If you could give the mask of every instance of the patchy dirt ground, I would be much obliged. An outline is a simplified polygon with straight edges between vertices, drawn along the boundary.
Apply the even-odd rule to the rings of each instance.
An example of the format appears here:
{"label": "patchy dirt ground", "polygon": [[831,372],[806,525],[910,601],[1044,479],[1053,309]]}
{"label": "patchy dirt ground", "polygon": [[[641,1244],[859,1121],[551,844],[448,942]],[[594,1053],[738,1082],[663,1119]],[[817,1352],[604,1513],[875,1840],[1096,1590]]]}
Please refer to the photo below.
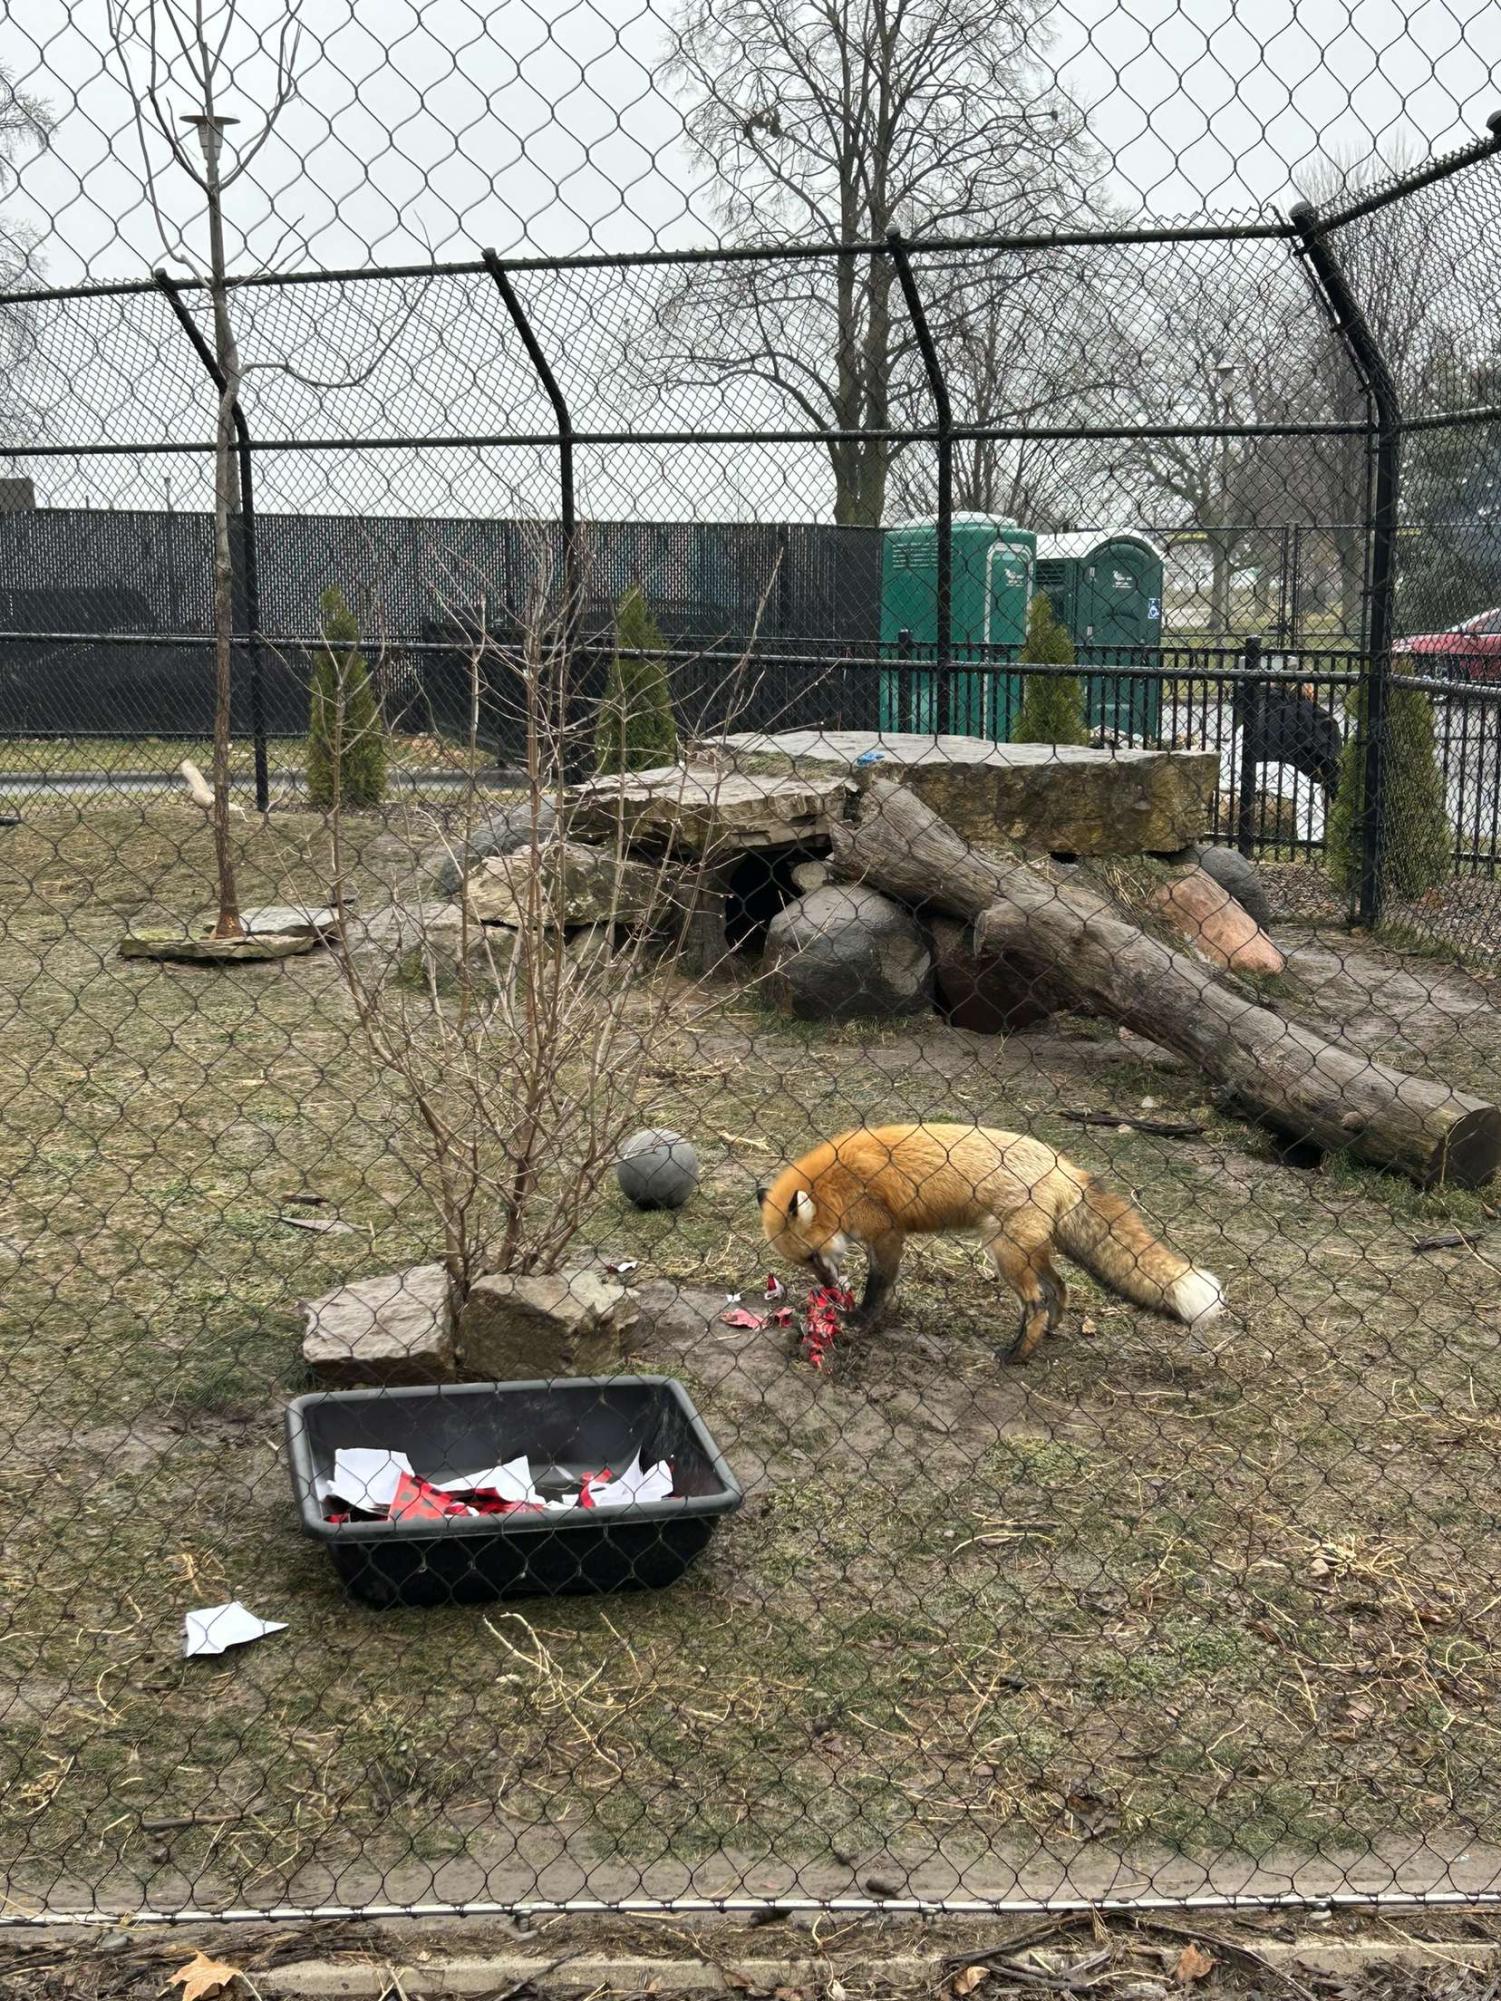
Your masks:
{"label": "patchy dirt ground", "polygon": [[[788,1025],[730,986],[713,1019],[657,1052],[639,1112],[692,1135],[706,1167],[700,1195],[681,1216],[640,1216],[603,1201],[588,1232],[600,1256],[638,1256],[646,1308],[633,1366],[680,1375],[747,1486],[747,1502],[683,1585],[663,1595],[380,1614],[352,1605],[294,1521],[281,1453],[281,1406],[301,1388],[298,1297],[433,1255],[436,1240],[390,1093],[361,1059],[338,972],[325,956],[224,975],[120,963],[121,923],[201,904],[208,843],[190,808],[36,813],[3,835],[3,1382],[8,1419],[0,1733],[12,1897],[52,1906],[442,1899],[809,1885],[832,1894],[869,1875],[943,1895],[1278,1883],[1494,1882],[1501,1780],[1496,1738],[1501,1235],[1483,1198],[1427,1194],[1347,1162],[1295,1168],[1148,1047],[1071,1017],[1001,1042],[942,1025]],[[760,1279],[754,1180],[820,1134],[867,1119],[940,1115],[1027,1128],[1104,1174],[1227,1283],[1233,1314],[1201,1341],[1077,1283],[1066,1327],[1025,1371],[1000,1365],[1015,1315],[962,1243],[915,1248],[892,1322],[818,1378],[776,1338],[719,1326],[724,1293]],[[1407,961],[1298,931],[1287,1009],[1316,1008],[1374,1054],[1488,1090],[1501,1067],[1501,1021],[1486,983],[1425,959]],[[318,828],[284,815],[273,849],[242,833],[245,894],[314,893],[328,881]],[[179,1659],[182,1612],[235,1595],[289,1630],[221,1661]],[[286,1189],[316,1190],[355,1233],[312,1237],[277,1221]],[[1076,1122],[1099,1110],[1197,1122],[1185,1141]],[[369,908],[402,843],[372,822],[360,868]],[[1458,1225],[1474,1242],[1419,1253],[1414,1240]]]}

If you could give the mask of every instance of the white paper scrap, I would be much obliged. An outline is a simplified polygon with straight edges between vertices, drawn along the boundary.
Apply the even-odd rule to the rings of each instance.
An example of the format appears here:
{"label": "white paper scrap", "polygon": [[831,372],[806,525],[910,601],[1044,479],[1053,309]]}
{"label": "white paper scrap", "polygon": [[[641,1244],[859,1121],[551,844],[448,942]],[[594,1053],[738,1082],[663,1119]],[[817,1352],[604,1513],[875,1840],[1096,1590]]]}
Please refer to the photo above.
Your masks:
{"label": "white paper scrap", "polygon": [[432,1484],[444,1493],[467,1493],[482,1489],[496,1491],[504,1501],[534,1503],[539,1499],[533,1484],[528,1457],[524,1455],[508,1462]]}
{"label": "white paper scrap", "polygon": [[266,1621],[251,1613],[242,1602],[235,1600],[217,1606],[190,1611],[184,1617],[183,1652],[185,1657],[222,1654],[228,1647],[241,1645],[285,1629],[287,1622]]}
{"label": "white paper scrap", "polygon": [[592,1486],[590,1490],[592,1505],[596,1507],[615,1507],[644,1504],[670,1497],[673,1483],[672,1469],[667,1462],[659,1462],[643,1472],[638,1454],[624,1473],[612,1481]]}
{"label": "white paper scrap", "polygon": [[334,1473],[331,1478],[317,1478],[314,1489],[320,1502],[333,1495],[354,1506],[371,1512],[389,1508],[395,1497],[402,1473],[411,1474],[413,1469],[406,1454],[381,1448],[336,1449]]}

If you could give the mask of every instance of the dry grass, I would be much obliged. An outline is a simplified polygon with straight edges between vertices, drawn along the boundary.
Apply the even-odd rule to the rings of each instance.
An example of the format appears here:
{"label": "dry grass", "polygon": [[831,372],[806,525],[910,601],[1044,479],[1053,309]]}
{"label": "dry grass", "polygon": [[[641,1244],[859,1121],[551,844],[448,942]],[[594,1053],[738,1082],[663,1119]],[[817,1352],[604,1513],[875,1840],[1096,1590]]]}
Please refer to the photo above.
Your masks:
{"label": "dry grass", "polygon": [[[298,1297],[433,1254],[433,1222],[399,1150],[396,1107],[358,1062],[338,973],[319,957],[227,973],[121,964],[121,924],[201,907],[209,845],[196,813],[165,808],[44,814],[0,836],[0,997],[6,1046],[3,1345],[8,1511],[0,1584],[13,1611],[0,1671],[0,1746],[15,1894],[53,1895],[58,1878],[105,1885],[110,1900],[175,1899],[197,1878],[257,1900],[364,1855],[423,1874],[465,1854],[523,1873],[565,1851],[602,1867],[715,1857],[930,1856],[1100,1846],[1196,1856],[1362,1846],[1388,1833],[1498,1835],[1495,1626],[1501,1555],[1495,1510],[1501,1260],[1462,1250],[1415,1257],[1411,1237],[1429,1216],[1486,1222],[1476,1198],[1423,1196],[1361,1168],[1295,1172],[1204,1099],[1194,1079],[1125,1063],[1089,1023],[1000,1045],[929,1025],[812,1029],[775,1022],[733,988],[715,1025],[657,1054],[640,1113],[693,1135],[706,1164],[701,1196],[676,1219],[601,1206],[592,1235],[602,1251],[641,1257],[643,1278],[718,1291],[753,1282],[762,1266],[749,1190],[765,1164],[862,1117],[944,1112],[1035,1129],[1108,1175],[1226,1280],[1237,1312],[1210,1347],[1079,1285],[1068,1331],[1025,1372],[998,1365],[1012,1317],[963,1245],[933,1244],[912,1258],[895,1320],[821,1382],[758,1337],[682,1339],[648,1326],[638,1360],[684,1376],[751,1495],[686,1584],[654,1598],[374,1614],[344,1601],[318,1550],[297,1535],[280,1455],[280,1404],[300,1387]],[[251,827],[240,831],[245,898],[323,886],[321,830],[286,815],[274,854]],[[182,1611],[237,1594],[289,1632],[216,1663],[178,1658]],[[1390,1033],[1466,1084],[1494,1078],[1501,1046],[1494,1013]],[[1187,1144],[1068,1125],[1064,1109],[1141,1104],[1205,1124]],[[312,1238],[277,1221],[283,1193],[313,1189],[358,1233]],[[372,818],[358,871],[368,906],[400,857],[394,835]]]}

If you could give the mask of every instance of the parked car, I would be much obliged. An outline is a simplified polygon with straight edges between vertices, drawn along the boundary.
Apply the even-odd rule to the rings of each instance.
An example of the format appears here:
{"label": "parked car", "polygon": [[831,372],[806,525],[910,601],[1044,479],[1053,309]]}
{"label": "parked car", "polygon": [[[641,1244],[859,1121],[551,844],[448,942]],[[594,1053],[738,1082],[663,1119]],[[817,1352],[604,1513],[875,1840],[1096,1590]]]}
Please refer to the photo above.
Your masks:
{"label": "parked car", "polygon": [[1394,644],[1394,652],[1414,655],[1420,673],[1476,680],[1501,680],[1501,607],[1480,613],[1448,630],[1399,639]]}

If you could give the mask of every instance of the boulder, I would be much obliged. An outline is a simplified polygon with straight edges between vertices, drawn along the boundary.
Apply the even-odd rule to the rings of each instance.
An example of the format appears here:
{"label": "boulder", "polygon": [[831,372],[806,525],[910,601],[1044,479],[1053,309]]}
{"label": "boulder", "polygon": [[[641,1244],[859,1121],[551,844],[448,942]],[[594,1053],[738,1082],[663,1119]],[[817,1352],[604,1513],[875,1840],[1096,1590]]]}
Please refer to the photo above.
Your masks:
{"label": "boulder", "polygon": [[806,894],[827,884],[830,879],[830,870],[825,862],[814,859],[795,864],[790,871],[790,878],[793,885],[800,894]]}
{"label": "boulder", "polygon": [[1271,905],[1261,873],[1255,862],[1242,856],[1236,848],[1195,844],[1188,857],[1223,887],[1261,928],[1267,928],[1272,920]]}
{"label": "boulder", "polygon": [[549,929],[568,929],[604,923],[634,923],[660,911],[666,900],[659,870],[617,856],[609,850],[556,840],[543,848],[527,848],[481,861],[466,879],[465,892],[471,916],[483,923],[519,927],[536,922]]}
{"label": "boulder", "polygon": [[[426,986],[432,980],[445,989],[458,983],[462,969],[470,982],[493,987],[509,973],[521,934],[503,925],[486,925],[471,918],[465,927],[462,908],[457,902],[389,906],[350,930],[350,953],[364,977],[397,977],[410,984]],[[614,955],[611,927],[602,923],[567,931],[564,944],[564,957],[575,970],[591,969]]]}
{"label": "boulder", "polygon": [[539,800],[534,818],[530,799],[506,807],[472,827],[469,841],[461,854],[442,849],[434,858],[436,869],[432,885],[445,898],[459,894],[467,871],[478,860],[497,855],[506,855],[552,838],[556,821],[556,811],[550,800]]}
{"label": "boulder", "polygon": [[719,856],[786,847],[827,848],[831,816],[839,812],[847,789],[843,778],[826,774],[782,775],[723,770],[709,765],[664,767],[625,778],[601,778],[579,788],[573,796],[569,827],[585,838],[613,839],[623,821],[625,836],[632,844],[694,857]]}
{"label": "boulder", "polygon": [[1062,1005],[1048,990],[1045,982],[1018,968],[1014,962],[996,954],[976,951],[971,926],[957,919],[938,917],[929,926],[937,1000],[953,1026],[985,1034],[1009,1033],[1049,1017]]}
{"label": "boulder", "polygon": [[329,1388],[421,1386],[455,1379],[454,1327],[447,1274],[442,1264],[431,1264],[342,1286],[303,1304],[307,1318],[303,1344],[303,1358],[319,1384]]}
{"label": "boulder", "polygon": [[784,1010],[805,1019],[841,1019],[868,1016],[901,1016],[923,1011],[931,1004],[933,963],[921,929],[908,910],[867,886],[826,885],[783,907],[769,924],[762,963],[774,998]]}
{"label": "boulder", "polygon": [[1209,803],[1218,779],[1218,756],[1212,752],[1106,750],[1071,746],[995,743],[979,738],[842,730],[807,730],[768,735],[737,735],[726,740],[738,751],[777,752],[814,776],[820,767],[841,766],[848,777],[875,752],[874,772],[905,784],[967,841],[982,846],[1002,837],[1034,852],[1086,856],[1175,852],[1197,838],[1209,822]]}
{"label": "boulder", "polygon": [[1242,973],[1281,973],[1287,964],[1281,951],[1235,898],[1202,867],[1195,866],[1162,886],[1149,898],[1147,906],[1214,964]]}
{"label": "boulder", "polygon": [[475,1281],[458,1318],[457,1347],[459,1373],[464,1380],[505,1381],[609,1373],[619,1365],[626,1336],[638,1320],[638,1304],[631,1290],[580,1268],[552,1275],[491,1275]]}

